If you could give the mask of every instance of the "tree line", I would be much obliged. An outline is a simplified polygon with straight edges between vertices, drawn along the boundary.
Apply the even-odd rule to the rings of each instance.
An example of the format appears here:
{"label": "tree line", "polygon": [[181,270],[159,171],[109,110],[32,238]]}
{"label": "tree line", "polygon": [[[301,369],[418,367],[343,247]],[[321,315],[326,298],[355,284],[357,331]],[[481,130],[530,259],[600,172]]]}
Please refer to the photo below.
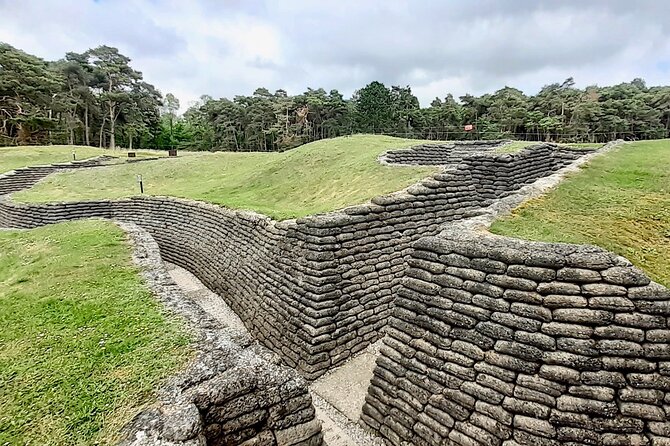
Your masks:
{"label": "tree line", "polygon": [[613,86],[576,88],[573,78],[545,86],[536,95],[527,95],[515,88],[505,87],[493,93],[476,96],[467,94],[456,99],[450,94],[432,101],[430,106],[422,108],[409,86],[387,86],[376,80],[358,90],[349,99],[337,90],[311,89],[296,95],[260,88],[251,95],[217,99],[204,95],[179,116],[179,101],[171,94],[162,95],[154,86],[144,81],[141,73],[131,67],[130,60],[115,48],[102,46],[81,53],[67,53],[63,59],[55,62],[46,61],[0,42],[0,145],[62,143],[135,148],[184,148],[194,150],[281,151],[315,140],[356,133],[373,133],[438,140],[510,138],[524,140],[576,142],[602,142],[618,138],[631,139],[664,138],[670,136],[670,86],[648,87],[642,78]]}
{"label": "tree line", "polygon": [[170,94],[165,97],[152,85],[144,81],[142,73],[132,68],[128,57],[122,54],[115,48],[103,45],[82,53],[68,52],[63,59],[53,62],[47,61],[0,42],[0,145],[49,144],[79,144],[113,148],[119,144],[125,147],[157,147],[170,145],[164,140],[169,133],[167,126],[170,116],[174,116],[179,107],[178,101]]}

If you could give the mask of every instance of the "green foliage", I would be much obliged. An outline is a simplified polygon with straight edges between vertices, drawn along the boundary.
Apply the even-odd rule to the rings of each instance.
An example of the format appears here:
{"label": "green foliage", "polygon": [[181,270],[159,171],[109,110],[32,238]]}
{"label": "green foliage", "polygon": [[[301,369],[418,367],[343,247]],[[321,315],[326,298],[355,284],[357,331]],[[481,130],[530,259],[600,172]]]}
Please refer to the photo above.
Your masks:
{"label": "green foliage", "polygon": [[171,374],[188,360],[188,338],[180,324],[166,316],[139,276],[137,270],[131,263],[129,250],[122,231],[110,222],[89,221],[59,224],[28,231],[0,231],[0,384],[0,444],[17,445],[112,444],[114,434],[148,402],[159,381]]}
{"label": "green foliage", "polygon": [[63,77],[46,62],[0,41],[0,134],[14,134],[20,143],[30,143],[54,127],[54,121],[50,112],[51,108],[60,86]]}
{"label": "green foliage", "polygon": [[96,169],[94,174],[90,171],[72,172],[51,176],[31,189],[14,195],[14,200],[35,201],[84,200],[104,197],[116,198],[138,194],[135,176],[142,173],[146,194],[167,195],[198,199],[241,209],[251,209],[281,219],[303,216],[319,212],[325,212],[363,202],[375,196],[399,190],[434,172],[436,168],[383,166],[377,160],[377,156],[383,151],[405,147],[422,142],[385,136],[357,135],[314,142],[283,153],[198,153],[172,159],[114,166]]}
{"label": "green foliage", "polygon": [[[510,86],[478,97],[467,94],[456,99],[450,94],[434,100],[429,107],[421,108],[410,86],[387,86],[375,80],[357,91],[347,100],[339,91],[309,88],[303,93],[291,96],[284,90],[256,89],[252,95],[217,99],[204,95],[180,117],[178,99],[168,92],[164,106],[161,94],[131,67],[129,58],[119,53],[117,49],[103,45],[80,54],[68,52],[62,61],[47,62],[4,44],[0,44],[0,144],[62,143],[106,146],[147,147],[170,149],[245,151],[283,151],[315,140],[359,133],[373,133],[432,140],[512,138],[525,141],[602,142],[618,138],[632,140],[670,137],[670,86],[647,87],[642,79],[607,87],[576,88],[573,78],[544,86],[536,95],[529,96]],[[464,131],[464,125],[474,125],[474,131]]]}
{"label": "green foliage", "polygon": [[494,233],[526,239],[544,241],[594,244],[624,256],[651,275],[655,279],[666,286],[670,286],[670,270],[667,263],[670,258],[670,155],[670,139],[630,143],[610,154],[596,158],[583,170],[564,181],[559,187],[543,197],[529,202],[518,209],[510,216],[494,223],[491,229]]}
{"label": "green foliage", "polygon": [[383,83],[374,81],[356,92],[353,99],[355,105],[357,128],[365,133],[373,133],[377,132],[381,133],[391,127],[393,112],[392,105],[393,99],[389,90]]}
{"label": "green foliage", "polygon": [[145,147],[153,145],[152,141],[159,130],[159,108],[162,103],[162,96],[153,86],[142,80],[142,75],[130,67],[130,59],[114,48],[103,45],[80,54],[71,52],[66,54],[64,59],[54,62],[48,62],[25,53],[6,44],[0,43],[0,145],[60,143],[107,146],[114,148],[118,139],[126,146],[132,148],[135,140]]}

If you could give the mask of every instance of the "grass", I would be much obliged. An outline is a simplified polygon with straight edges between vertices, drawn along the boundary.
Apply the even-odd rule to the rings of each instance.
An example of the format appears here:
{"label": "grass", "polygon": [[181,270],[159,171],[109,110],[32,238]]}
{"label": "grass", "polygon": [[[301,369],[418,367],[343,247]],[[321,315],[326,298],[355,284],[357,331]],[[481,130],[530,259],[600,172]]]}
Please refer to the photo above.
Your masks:
{"label": "grass", "polygon": [[524,148],[539,144],[538,142],[526,141],[514,141],[503,146],[494,150],[498,153],[513,153],[518,152],[524,149]]}
{"label": "grass", "polygon": [[111,222],[88,221],[58,224],[29,231],[0,231],[0,445],[73,445],[110,444],[119,428],[151,399],[152,391],[164,377],[172,373],[188,359],[188,339],[179,323],[166,316],[143,283],[131,261],[129,249],[122,231]]}
{"label": "grass", "polygon": [[[77,160],[81,160],[97,156],[105,155],[123,157],[127,157],[127,151],[123,150],[116,150],[102,149],[85,146],[77,146],[59,145],[57,146],[24,146],[0,148],[0,174],[19,168],[23,167],[56,163],[69,162],[73,160],[72,152],[75,151]],[[165,156],[165,152],[159,151],[139,151],[136,156]]]}
{"label": "grass", "polygon": [[238,209],[251,209],[279,219],[293,218],[336,209],[364,202],[372,197],[399,190],[438,170],[434,167],[402,167],[381,165],[376,157],[384,151],[419,144],[423,141],[382,136],[357,135],[314,142],[283,153],[200,153],[174,159],[159,160],[136,164],[119,165],[96,169],[94,174],[90,171],[69,172],[52,176],[32,189],[13,195],[17,201],[36,202],[84,200],[127,197],[139,193],[135,175],[142,174],[146,193],[156,195],[167,195],[202,200]]}
{"label": "grass", "polygon": [[603,146],[605,144],[599,143],[568,143],[563,145],[575,149],[588,150],[597,149]]}
{"label": "grass", "polygon": [[611,153],[596,158],[584,169],[568,178],[557,188],[544,197],[530,201],[519,208],[510,216],[497,221],[492,226],[491,231],[498,234],[539,241],[594,244],[624,256],[660,283],[670,287],[670,168],[670,139],[630,143]]}

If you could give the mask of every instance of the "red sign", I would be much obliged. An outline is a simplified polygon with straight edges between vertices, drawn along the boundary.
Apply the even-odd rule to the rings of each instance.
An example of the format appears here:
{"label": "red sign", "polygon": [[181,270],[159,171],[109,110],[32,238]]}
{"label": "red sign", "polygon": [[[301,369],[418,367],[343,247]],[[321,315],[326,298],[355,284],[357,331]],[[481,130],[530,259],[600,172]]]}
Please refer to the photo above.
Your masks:
{"label": "red sign", "polygon": [[468,131],[472,131],[474,128],[474,126],[472,124],[468,124],[464,126],[464,130],[470,132]]}

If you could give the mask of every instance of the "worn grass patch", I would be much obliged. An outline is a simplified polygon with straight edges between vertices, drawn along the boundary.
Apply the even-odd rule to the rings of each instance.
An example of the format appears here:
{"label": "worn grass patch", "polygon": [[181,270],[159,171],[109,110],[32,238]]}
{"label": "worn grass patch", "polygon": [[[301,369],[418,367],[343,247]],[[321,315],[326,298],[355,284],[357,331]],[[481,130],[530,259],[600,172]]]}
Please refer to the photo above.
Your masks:
{"label": "worn grass patch", "polygon": [[120,229],[109,222],[88,221],[59,224],[29,231],[0,231],[0,445],[70,445],[109,444],[120,427],[151,399],[152,391],[162,379],[184,364],[189,355],[187,337],[180,323],[165,315],[160,306],[143,283],[131,261],[130,250]]}
{"label": "worn grass patch", "polygon": [[500,153],[515,153],[520,151],[528,147],[535,145],[540,144],[539,142],[525,141],[514,141],[495,149],[495,152]]}
{"label": "worn grass patch", "polygon": [[135,164],[111,166],[90,171],[83,171],[58,174],[40,183],[32,189],[15,195],[15,200],[33,202],[88,200],[100,198],[119,198],[139,194],[135,176],[142,173],[146,194],[167,195],[202,200],[234,208],[254,210],[279,219],[298,217],[320,212],[325,212],[364,202],[373,197],[402,189],[440,169],[433,167],[405,167],[380,165],[376,157],[384,151],[417,145],[424,141],[381,136],[357,135],[314,142],[284,153],[199,153],[184,157]]}
{"label": "worn grass patch", "polygon": [[[75,152],[77,160],[81,160],[102,155],[113,156],[121,158],[127,157],[127,151],[119,149],[113,150],[96,148],[85,146],[77,146],[60,145],[56,146],[29,146],[7,147],[0,147],[0,174],[19,168],[24,167],[57,163],[71,162],[73,159],[72,153]],[[141,151],[136,153],[138,157],[149,156],[165,156],[165,151]]]}
{"label": "worn grass patch", "polygon": [[557,188],[545,196],[522,205],[510,216],[497,221],[492,226],[491,231],[498,234],[539,241],[594,244],[624,256],[649,273],[653,279],[670,287],[670,140],[655,140],[627,144],[613,152],[596,158],[584,169],[568,178]]}

